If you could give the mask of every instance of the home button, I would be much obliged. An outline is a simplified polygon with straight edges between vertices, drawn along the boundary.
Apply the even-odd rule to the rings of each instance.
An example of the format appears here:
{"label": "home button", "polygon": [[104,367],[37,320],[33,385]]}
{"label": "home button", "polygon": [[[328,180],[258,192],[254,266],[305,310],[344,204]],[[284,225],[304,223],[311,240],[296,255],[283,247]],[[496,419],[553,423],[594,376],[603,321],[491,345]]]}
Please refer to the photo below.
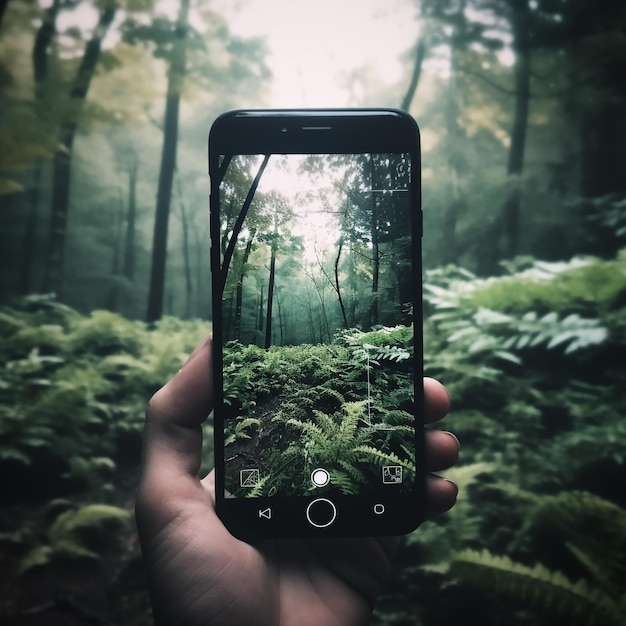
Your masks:
{"label": "home button", "polygon": [[332,524],[336,518],[337,512],[335,505],[329,500],[324,498],[319,498],[314,500],[307,506],[306,515],[308,522],[313,526],[317,528],[325,528]]}

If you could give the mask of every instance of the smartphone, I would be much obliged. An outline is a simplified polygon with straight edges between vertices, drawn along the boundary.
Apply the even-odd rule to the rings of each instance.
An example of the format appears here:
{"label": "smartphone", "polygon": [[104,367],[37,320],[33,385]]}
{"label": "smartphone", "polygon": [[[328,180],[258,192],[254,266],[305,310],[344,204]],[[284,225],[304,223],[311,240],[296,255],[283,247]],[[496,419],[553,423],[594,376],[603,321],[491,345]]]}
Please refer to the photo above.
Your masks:
{"label": "smartphone", "polygon": [[214,415],[217,513],[232,535],[247,540],[267,538],[325,536],[381,536],[407,533],[420,525],[425,505],[422,357],[420,144],[418,126],[407,113],[389,109],[345,109],[337,110],[239,110],[225,113],[214,122],[209,135],[210,213],[215,399]]}

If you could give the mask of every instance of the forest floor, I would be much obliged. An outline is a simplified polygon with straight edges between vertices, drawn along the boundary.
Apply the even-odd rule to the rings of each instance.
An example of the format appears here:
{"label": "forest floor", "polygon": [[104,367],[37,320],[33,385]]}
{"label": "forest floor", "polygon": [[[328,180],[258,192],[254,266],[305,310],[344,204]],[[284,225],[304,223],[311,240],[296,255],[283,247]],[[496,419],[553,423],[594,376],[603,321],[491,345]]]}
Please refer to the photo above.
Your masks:
{"label": "forest floor", "polygon": [[[149,601],[137,534],[132,516],[138,473],[138,468],[125,477],[116,493],[116,506],[128,512],[128,521],[107,538],[106,545],[97,558],[77,558],[58,552],[46,557],[46,548],[53,544],[55,538],[50,536],[50,524],[56,502],[18,504],[4,507],[0,510],[0,622],[1,626],[80,626],[89,625],[108,626],[129,625],[140,626],[152,623]],[[19,574],[26,558],[37,557],[37,550],[42,563]],[[64,500],[57,502],[57,506],[68,506]]]}

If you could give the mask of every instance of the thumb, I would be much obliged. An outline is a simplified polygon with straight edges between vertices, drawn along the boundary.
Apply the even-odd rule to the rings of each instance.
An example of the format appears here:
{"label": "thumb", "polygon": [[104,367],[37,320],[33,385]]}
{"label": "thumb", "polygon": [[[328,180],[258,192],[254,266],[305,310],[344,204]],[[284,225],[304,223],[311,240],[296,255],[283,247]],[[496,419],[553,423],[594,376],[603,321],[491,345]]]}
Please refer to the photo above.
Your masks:
{"label": "thumb", "polygon": [[201,427],[213,407],[212,364],[212,343],[210,338],[206,338],[193,352],[185,364],[174,377],[151,398],[146,413],[144,429],[143,480],[158,477],[162,479],[179,479],[183,476],[196,477],[201,465],[202,432]]}

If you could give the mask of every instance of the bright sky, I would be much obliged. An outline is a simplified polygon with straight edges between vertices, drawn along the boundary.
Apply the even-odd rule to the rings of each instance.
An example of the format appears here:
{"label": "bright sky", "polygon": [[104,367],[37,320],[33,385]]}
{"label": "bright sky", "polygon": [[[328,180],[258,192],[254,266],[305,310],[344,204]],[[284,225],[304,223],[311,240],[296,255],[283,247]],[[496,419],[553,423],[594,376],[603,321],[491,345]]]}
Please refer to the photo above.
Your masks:
{"label": "bright sky", "polygon": [[[399,57],[416,44],[418,34],[416,0],[212,0],[210,7],[226,18],[231,32],[242,37],[259,36],[266,38],[269,51],[267,62],[273,74],[272,89],[268,106],[281,107],[352,106],[359,105],[361,96],[350,77],[355,71],[364,70],[366,74],[382,84],[382,89],[402,81],[402,66]],[[84,2],[76,10],[63,12],[59,20],[59,30],[75,25],[91,29],[98,18],[93,6]],[[179,6],[179,0],[157,0],[158,9],[175,19]],[[106,40],[112,46],[120,35],[113,29]],[[48,6],[52,0],[40,0],[42,6]],[[356,92],[350,93],[351,82]]]}
{"label": "bright sky", "polygon": [[270,54],[268,61],[274,76],[270,106],[283,107],[345,106],[351,105],[348,75],[356,69],[369,66],[379,80],[390,85],[398,82],[402,76],[399,57],[414,45],[417,39],[416,7],[414,0],[238,0],[215,0],[214,9],[227,17],[231,31],[242,36],[266,36]]}
{"label": "bright sky", "polygon": [[[326,194],[328,203],[336,205],[338,201],[337,195],[334,191],[332,185],[334,178],[329,179],[320,189],[320,180],[316,181],[299,168],[307,157],[300,155],[289,155],[285,158],[279,158],[274,154],[270,159],[259,185],[259,192],[276,192],[285,198],[294,214],[294,218],[290,226],[290,232],[294,235],[303,237],[304,250],[303,255],[305,263],[311,264],[336,244],[339,226],[335,217],[329,214],[328,209],[324,210],[319,194]],[[251,173],[255,175],[262,158],[259,158]],[[336,180],[343,176],[343,167],[336,172]]]}

